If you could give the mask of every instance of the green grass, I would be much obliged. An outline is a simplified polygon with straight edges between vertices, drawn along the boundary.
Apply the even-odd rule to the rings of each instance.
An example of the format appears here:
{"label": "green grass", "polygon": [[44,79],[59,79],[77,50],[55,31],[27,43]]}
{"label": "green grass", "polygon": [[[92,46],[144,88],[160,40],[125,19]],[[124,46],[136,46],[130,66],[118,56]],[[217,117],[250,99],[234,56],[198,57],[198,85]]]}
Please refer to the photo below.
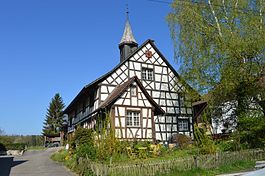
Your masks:
{"label": "green grass", "polygon": [[253,169],[255,165],[255,161],[238,161],[233,163],[220,166],[216,168],[208,169],[204,169],[198,168],[185,171],[180,171],[176,169],[167,174],[162,174],[160,173],[157,175],[162,176],[214,176],[218,174],[230,173],[241,172],[251,170]]}
{"label": "green grass", "polygon": [[67,157],[68,154],[66,150],[61,150],[61,151],[53,153],[51,156],[51,159],[58,162],[64,162],[66,157]]}
{"label": "green grass", "polygon": [[[229,163],[224,165],[222,165],[216,168],[208,169],[204,169],[198,168],[185,171],[181,171],[177,169],[178,168],[174,169],[169,173],[164,174],[160,173],[157,173],[158,176],[210,176],[214,176],[218,174],[229,173],[240,172],[244,171],[251,170],[253,169],[255,165],[255,161],[251,161],[241,160],[243,161],[238,161],[233,163]],[[77,156],[73,155],[70,156],[66,150],[62,150],[60,151],[55,153],[50,157],[54,160],[63,163],[64,165],[72,170],[77,173],[82,175],[83,174],[87,173],[92,174],[90,170],[84,169],[86,167],[81,165],[86,163],[81,163],[77,164],[76,161],[75,157]],[[174,156],[167,156],[170,154],[165,154],[163,159],[166,160],[166,158],[177,157],[175,156],[183,157],[188,155],[190,153],[187,151],[183,150],[181,151],[172,151],[176,153],[170,153]],[[131,160],[132,161],[127,160],[126,156],[122,156],[125,158],[112,158],[115,160],[121,160],[125,161],[125,164],[132,164],[136,162],[139,162],[138,159],[133,161]],[[162,158],[157,157],[159,158],[153,158],[157,160],[161,159]],[[150,161],[149,157],[146,161]]]}
{"label": "green grass", "polygon": [[[127,154],[120,154],[116,156],[113,156],[112,160],[113,164],[129,164],[136,163],[151,162],[155,162],[167,160],[171,160],[181,158],[183,158],[194,155],[198,153],[198,150],[195,148],[191,148],[187,149],[183,149],[167,150],[169,149],[162,151],[162,152],[160,156],[153,156],[150,154],[146,157],[148,158],[136,158],[132,159],[127,156]],[[105,164],[108,164],[109,162],[110,161],[106,161]]]}
{"label": "green grass", "polygon": [[75,155],[71,156],[69,154],[67,150],[61,150],[57,152],[56,152],[51,155],[51,159],[53,160],[61,163],[65,166],[70,169],[74,172],[80,175],[84,175],[85,172],[89,173],[89,171],[87,171],[83,168],[85,168],[84,163],[79,163],[79,165],[76,161],[76,157]]}

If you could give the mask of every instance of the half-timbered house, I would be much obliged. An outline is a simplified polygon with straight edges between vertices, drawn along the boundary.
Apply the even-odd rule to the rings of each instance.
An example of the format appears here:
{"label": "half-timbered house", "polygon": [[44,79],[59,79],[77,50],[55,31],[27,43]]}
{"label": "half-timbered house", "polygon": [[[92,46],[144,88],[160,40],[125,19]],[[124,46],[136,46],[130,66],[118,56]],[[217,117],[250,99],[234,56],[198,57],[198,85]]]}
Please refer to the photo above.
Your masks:
{"label": "half-timbered house", "polygon": [[165,142],[171,140],[172,135],[177,134],[184,134],[193,137],[193,116],[192,105],[186,90],[191,89],[180,77],[173,67],[169,63],[155,45],[153,40],[148,39],[139,47],[133,35],[129,21],[127,18],[123,35],[119,45],[120,53],[120,63],[112,70],[84,87],[63,112],[68,115],[69,122],[68,133],[72,133],[78,124],[85,128],[94,128],[98,119],[105,111],[109,112],[112,125],[115,130],[116,137],[122,139],[137,139],[159,141]]}

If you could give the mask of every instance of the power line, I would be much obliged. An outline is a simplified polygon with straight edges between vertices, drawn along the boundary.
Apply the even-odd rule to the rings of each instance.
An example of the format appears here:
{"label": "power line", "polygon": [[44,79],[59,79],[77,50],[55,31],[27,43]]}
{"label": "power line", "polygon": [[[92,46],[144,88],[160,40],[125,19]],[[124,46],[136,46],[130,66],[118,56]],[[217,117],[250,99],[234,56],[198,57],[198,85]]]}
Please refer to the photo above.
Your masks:
{"label": "power line", "polygon": [[[229,6],[225,7],[228,8],[236,10],[239,10],[239,12],[243,13],[247,11],[250,12],[256,13],[260,13],[259,11],[250,9],[237,8]],[[196,4],[200,5],[207,6],[208,4],[200,2],[192,2],[184,0],[177,0],[184,3],[186,3],[186,5],[193,6]],[[160,0],[149,0],[147,1],[158,3],[168,4],[172,4],[172,2]],[[212,4],[212,6],[218,7],[222,7],[223,9],[223,6],[219,5]]]}

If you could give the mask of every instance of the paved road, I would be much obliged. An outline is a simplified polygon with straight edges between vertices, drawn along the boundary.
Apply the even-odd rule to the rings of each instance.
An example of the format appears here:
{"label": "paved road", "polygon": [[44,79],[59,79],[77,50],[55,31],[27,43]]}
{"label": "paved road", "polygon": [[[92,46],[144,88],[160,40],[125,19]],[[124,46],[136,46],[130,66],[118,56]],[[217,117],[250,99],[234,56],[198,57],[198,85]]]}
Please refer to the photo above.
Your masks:
{"label": "paved road", "polygon": [[52,153],[58,149],[55,148],[49,148],[49,149],[41,151],[29,151],[25,152],[23,156],[12,157],[10,156],[0,156],[0,176],[53,176],[72,176],[76,175],[74,174],[69,171],[63,166],[53,161],[49,158]]}

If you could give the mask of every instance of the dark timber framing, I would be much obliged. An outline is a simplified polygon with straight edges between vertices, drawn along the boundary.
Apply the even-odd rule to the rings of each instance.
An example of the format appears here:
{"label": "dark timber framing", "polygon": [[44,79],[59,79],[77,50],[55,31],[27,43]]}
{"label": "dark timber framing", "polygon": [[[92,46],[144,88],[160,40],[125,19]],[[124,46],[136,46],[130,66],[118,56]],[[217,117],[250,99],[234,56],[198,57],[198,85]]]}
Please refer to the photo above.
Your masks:
{"label": "dark timber framing", "polygon": [[[143,108],[150,109],[147,105],[149,101],[155,108],[147,115],[153,117],[151,123],[147,119],[143,125],[145,118],[144,119],[141,113],[141,139],[147,139],[147,130],[150,129],[149,124],[152,123],[152,138],[159,141],[168,142],[173,134],[185,134],[193,137],[193,116],[192,103],[189,99],[188,91],[194,92],[190,86],[186,84],[157,48],[154,44],[154,41],[150,39],[146,41],[137,49],[121,62],[111,71],[84,87],[64,111],[69,117],[69,119],[75,118],[73,126],[82,123],[89,123],[94,121],[89,119],[94,117],[100,108],[104,108],[106,103],[118,86],[124,84],[133,78],[138,87],[137,88],[135,99],[131,96],[130,87],[124,90],[124,94],[116,97],[115,101],[121,100],[121,104],[109,107],[111,110],[111,116],[115,116],[115,107],[125,107],[125,113],[128,108],[139,108],[142,114]],[[153,69],[152,80],[146,80],[142,79],[142,68]],[[127,127],[120,126],[114,128],[119,130],[122,138],[128,139],[128,135],[134,130],[123,130]],[[178,122],[183,119],[188,121],[188,131],[180,131],[178,127]],[[85,99],[93,95],[93,103]],[[164,113],[156,114],[157,109],[163,109]],[[122,113],[118,111],[119,119],[126,118],[119,113]],[[114,118],[112,124],[121,124],[121,122],[116,122]],[[82,100],[82,107],[80,111],[78,107]],[[146,57],[146,52],[153,54]],[[77,115],[73,115],[73,111],[77,111]],[[134,100],[138,104],[132,105]],[[143,95],[148,98],[145,101]],[[139,93],[139,87],[142,93]],[[183,101],[180,99],[183,95]],[[144,132],[143,128],[147,129]],[[122,96],[126,97],[121,99]],[[154,106],[154,102],[157,104]]]}

